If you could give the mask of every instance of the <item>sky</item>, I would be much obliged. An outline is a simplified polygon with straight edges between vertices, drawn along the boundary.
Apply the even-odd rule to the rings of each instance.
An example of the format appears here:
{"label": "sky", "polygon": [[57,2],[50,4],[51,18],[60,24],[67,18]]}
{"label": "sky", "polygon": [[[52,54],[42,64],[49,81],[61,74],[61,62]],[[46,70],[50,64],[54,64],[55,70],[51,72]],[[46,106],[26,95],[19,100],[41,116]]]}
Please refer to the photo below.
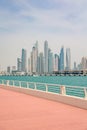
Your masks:
{"label": "sky", "polygon": [[62,45],[63,45],[65,49],[65,51],[68,46],[71,50],[71,55],[72,67],[75,60],[78,63],[80,63],[81,59],[83,56],[87,57],[87,0],[0,0],[0,69],[4,70],[8,66],[13,66],[17,64],[17,57],[21,57],[21,51],[24,47],[27,51],[27,57],[29,57],[33,46],[38,39],[39,49],[39,51],[43,51],[44,41],[47,40],[49,45],[49,48],[51,48],[52,52],[55,53],[59,54]]}

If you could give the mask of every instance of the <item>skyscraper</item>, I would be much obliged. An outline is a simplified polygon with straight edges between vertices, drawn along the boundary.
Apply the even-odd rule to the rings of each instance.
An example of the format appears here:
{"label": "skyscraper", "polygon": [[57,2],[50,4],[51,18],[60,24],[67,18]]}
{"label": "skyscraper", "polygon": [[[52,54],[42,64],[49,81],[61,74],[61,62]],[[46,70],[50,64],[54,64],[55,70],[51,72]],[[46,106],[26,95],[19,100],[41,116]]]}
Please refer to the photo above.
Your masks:
{"label": "skyscraper", "polygon": [[24,49],[22,49],[22,57],[21,58],[22,64],[21,68],[23,72],[26,72],[27,70],[27,65],[26,54],[26,50]]}
{"label": "skyscraper", "polygon": [[17,71],[20,72],[21,72],[22,68],[21,70],[22,65],[21,58],[17,58]]}
{"label": "skyscraper", "polygon": [[30,61],[30,72],[32,75],[33,71],[33,51],[31,52]]}
{"label": "skyscraper", "polygon": [[38,58],[38,41],[36,41],[35,45],[36,57],[35,56],[36,64],[36,73],[38,73],[39,69],[39,65],[38,61],[39,63]]}
{"label": "skyscraper", "polygon": [[60,71],[64,71],[64,47],[62,46],[60,53],[60,63],[59,61],[60,66],[59,64]]}
{"label": "skyscraper", "polygon": [[48,73],[48,41],[45,41],[44,44],[44,72],[45,74]]}
{"label": "skyscraper", "polygon": [[53,52],[52,54],[51,49],[48,49],[48,73],[51,74],[52,74],[53,70]]}
{"label": "skyscraper", "polygon": [[33,73],[36,73],[36,52],[35,45],[32,49],[32,56],[33,60],[32,58],[33,64]]}
{"label": "skyscraper", "polygon": [[37,43],[33,46],[31,56],[32,69],[32,73],[36,73],[34,74],[38,73],[38,42],[35,42]]}
{"label": "skyscraper", "polygon": [[28,58],[28,73],[31,74],[31,58],[32,57]]}
{"label": "skyscraper", "polygon": [[74,64],[74,70],[77,70],[77,66],[75,61]]}
{"label": "skyscraper", "polygon": [[10,74],[11,72],[11,67],[9,65],[7,68],[7,73]]}
{"label": "skyscraper", "polygon": [[80,67],[84,70],[86,70],[87,68],[87,57],[82,57],[81,64],[82,67]]}
{"label": "skyscraper", "polygon": [[58,55],[56,53],[54,56],[54,72],[58,71],[58,63],[59,65]]}
{"label": "skyscraper", "polygon": [[43,53],[40,53],[39,56],[39,73],[42,74],[44,73],[44,64],[43,57]]}
{"label": "skyscraper", "polygon": [[70,48],[66,48],[66,70],[70,71],[71,69],[71,55]]}

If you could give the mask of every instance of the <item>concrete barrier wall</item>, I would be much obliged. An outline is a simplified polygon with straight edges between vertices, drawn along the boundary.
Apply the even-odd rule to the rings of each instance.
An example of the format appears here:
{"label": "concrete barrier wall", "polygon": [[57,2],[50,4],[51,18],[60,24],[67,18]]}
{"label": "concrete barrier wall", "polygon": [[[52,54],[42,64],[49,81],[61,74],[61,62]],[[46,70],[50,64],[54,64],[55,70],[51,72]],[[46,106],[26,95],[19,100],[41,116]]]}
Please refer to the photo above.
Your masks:
{"label": "concrete barrier wall", "polygon": [[13,87],[12,85],[12,87],[10,86],[0,85],[0,88],[5,88],[3,89],[11,90],[19,92],[26,94],[27,94],[41,98],[44,98],[50,100],[56,101],[70,105],[84,109],[87,109],[87,99],[78,98],[74,97],[68,96],[57,94],[42,92],[44,91],[35,90],[24,88]]}

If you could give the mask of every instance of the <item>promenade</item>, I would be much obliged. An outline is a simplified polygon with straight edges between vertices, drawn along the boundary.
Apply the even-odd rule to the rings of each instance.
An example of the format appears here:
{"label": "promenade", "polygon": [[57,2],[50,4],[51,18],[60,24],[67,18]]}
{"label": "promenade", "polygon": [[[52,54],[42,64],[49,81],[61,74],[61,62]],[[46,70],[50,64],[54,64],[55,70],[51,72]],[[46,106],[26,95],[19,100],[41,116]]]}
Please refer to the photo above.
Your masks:
{"label": "promenade", "polygon": [[39,98],[21,93],[16,92],[0,88],[0,130],[87,130],[87,110],[71,106],[57,102],[52,101],[41,98]]}

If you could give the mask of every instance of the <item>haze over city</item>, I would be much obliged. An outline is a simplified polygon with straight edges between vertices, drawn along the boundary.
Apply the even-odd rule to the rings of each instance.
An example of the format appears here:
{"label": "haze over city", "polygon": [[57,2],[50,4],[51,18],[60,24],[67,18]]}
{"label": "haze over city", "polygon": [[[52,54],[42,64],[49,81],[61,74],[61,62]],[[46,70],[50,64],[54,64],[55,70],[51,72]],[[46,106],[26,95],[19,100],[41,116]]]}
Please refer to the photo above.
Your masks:
{"label": "haze over city", "polygon": [[39,46],[39,50],[43,52],[44,41],[47,40],[52,51],[52,52],[60,54],[59,53],[62,44],[65,48],[68,47],[71,49],[71,53],[72,65],[73,67],[73,63],[75,60],[78,64],[80,62],[82,57],[87,55],[87,17],[86,19],[87,11],[87,1],[85,0],[70,0],[43,0],[45,1],[37,0],[39,1],[31,0],[16,0],[18,1],[12,0],[1,0],[0,3],[0,64],[2,69],[6,69],[6,66],[12,65],[10,66],[16,65],[17,59],[21,54],[21,49],[24,48],[26,49],[28,53],[27,56],[28,58],[31,51],[33,45],[35,44],[36,40],[38,40]]}

